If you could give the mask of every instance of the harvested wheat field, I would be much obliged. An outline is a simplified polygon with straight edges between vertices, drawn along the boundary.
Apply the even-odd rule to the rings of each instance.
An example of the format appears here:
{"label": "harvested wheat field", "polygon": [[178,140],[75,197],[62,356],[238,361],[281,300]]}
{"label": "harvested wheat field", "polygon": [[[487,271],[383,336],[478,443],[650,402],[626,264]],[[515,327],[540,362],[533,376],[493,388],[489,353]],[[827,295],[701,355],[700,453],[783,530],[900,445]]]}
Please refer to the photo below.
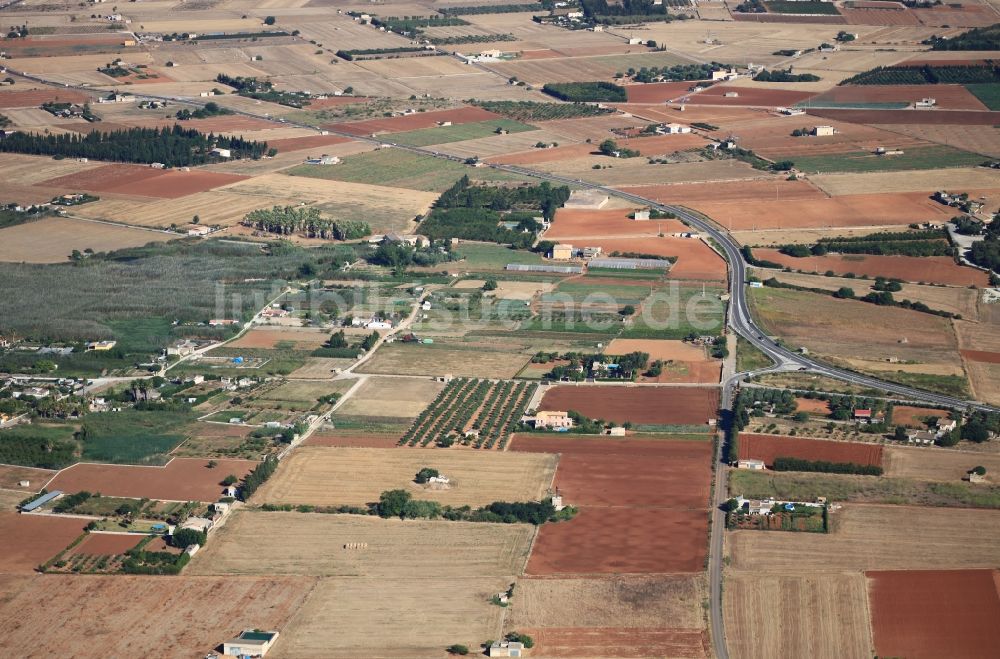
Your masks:
{"label": "harvested wheat field", "polygon": [[221,480],[231,474],[240,479],[256,466],[257,461],[217,459],[215,468],[208,468],[208,460],[191,458],[174,458],[164,467],[78,463],[61,471],[49,484],[49,489],[60,489],[67,492],[77,492],[81,491],[100,492],[104,495],[177,501],[216,501],[222,494]]}
{"label": "harvested wheat field", "polygon": [[459,377],[513,378],[529,359],[532,353],[526,349],[512,348],[502,346],[465,343],[447,345],[443,344],[421,345],[394,343],[380,347],[372,359],[363,364],[356,372],[363,373],[397,375],[436,376],[453,375]]}
{"label": "harvested wheat field", "polygon": [[105,252],[179,238],[180,235],[66,218],[48,217],[40,220],[10,227],[0,230],[0,261],[39,263],[66,263],[73,250],[92,249],[97,252]]}
{"label": "harvested wheat field", "polygon": [[[551,485],[558,461],[555,455],[506,452],[418,450],[314,447],[299,449],[282,462],[274,476],[261,488],[253,500],[260,503],[332,506],[344,505],[361,506],[377,501],[381,492],[394,489],[406,489],[415,499],[438,501],[444,505],[480,507],[496,501],[536,501],[544,498]],[[426,467],[434,468],[452,480],[448,486],[414,483],[416,473]]]}
{"label": "harvested wheat field", "polygon": [[554,386],[549,388],[543,398],[539,408],[549,410],[574,410],[590,418],[597,418],[620,423],[630,421],[635,424],[682,425],[697,425],[706,424],[717,416],[718,390],[710,387],[645,387],[588,385],[584,386]]}
{"label": "harvested wheat field", "polygon": [[305,364],[288,375],[288,379],[324,379],[332,377],[336,369],[341,369],[353,363],[353,359],[310,357],[306,359]]}
{"label": "harvested wheat field", "polygon": [[302,446],[317,447],[379,448],[387,449],[396,447],[401,433],[375,433],[363,431],[340,430],[332,431],[318,431],[305,440]]}
{"label": "harvested wheat field", "polygon": [[145,536],[136,534],[100,533],[89,533],[84,541],[70,551],[70,555],[90,555],[95,556],[120,555],[136,546]]}
{"label": "harvested wheat field", "polygon": [[875,649],[879,656],[924,659],[947,657],[951,659],[976,659],[993,656],[1000,645],[1000,573],[996,570],[929,570],[925,571],[872,571],[866,573],[869,585],[871,620]]}
{"label": "harvested wheat field", "polygon": [[855,573],[775,575],[759,576],[751,573],[731,572],[726,575],[723,601],[728,649],[735,659],[771,659],[777,657],[809,657],[813,659],[868,659],[872,657],[871,634],[868,617],[866,582],[863,575]]}
{"label": "harvested wheat field", "polygon": [[488,602],[491,596],[506,589],[513,580],[508,577],[492,576],[467,578],[395,578],[391,579],[341,578],[322,579],[288,624],[269,656],[326,659],[367,657],[375,659],[399,659],[440,658],[445,647],[458,642],[472,648],[487,638],[500,638],[503,609]]}
{"label": "harvested wheat field", "polygon": [[[487,162],[497,164],[520,165],[529,165],[557,161],[578,159],[593,155],[597,153],[596,147],[590,144],[574,144],[562,146],[545,148],[536,148],[529,151],[524,151],[488,157]],[[537,135],[533,131],[532,136]]]}
{"label": "harvested wheat field", "polygon": [[87,520],[41,515],[22,514],[10,512],[0,512],[0,573],[31,572],[64,549],[83,532]]}
{"label": "harvested wheat field", "polygon": [[[540,293],[551,293],[555,284],[548,282],[516,281],[500,280],[496,282],[497,288],[492,291],[492,296],[500,300],[518,300],[527,301],[532,299]],[[486,280],[466,279],[456,283],[453,288],[460,290],[481,290]]]}
{"label": "harvested wheat field", "polygon": [[[244,629],[285,629],[290,617],[302,604],[316,580],[301,578],[204,578],[170,577],[169,588],[163,579],[138,576],[33,575],[22,577],[0,577],[0,587],[5,595],[0,601],[0,618],[7,621],[0,651],[6,656],[59,656],[66,657],[99,656],[117,657],[162,656],[166,647],[170,656],[201,656]],[[80,640],[86,638],[86,651],[82,650]]]}
{"label": "harvested wheat field", "polygon": [[937,568],[945,561],[952,567],[992,567],[1000,563],[1000,511],[855,504],[844,504],[843,508],[832,516],[833,531],[829,534],[795,533],[772,533],[740,530],[729,534],[731,559],[734,567],[772,573],[795,571],[836,572],[849,570]]}
{"label": "harvested wheat field", "polygon": [[313,350],[323,345],[329,339],[329,332],[316,329],[290,327],[279,329],[252,329],[235,341],[227,344],[227,348],[272,349],[287,343],[292,350]]}
{"label": "harvested wheat field", "polygon": [[427,377],[421,378],[387,378],[369,377],[365,381],[338,410],[338,415],[350,415],[407,418],[416,417],[431,403],[444,388],[444,383]]}
{"label": "harvested wheat field", "polygon": [[[56,471],[45,469],[39,469],[5,464],[0,466],[0,489],[20,490],[26,496],[31,493],[38,491],[55,475]],[[22,481],[28,481],[29,485],[25,487],[18,485]]]}
{"label": "harvested wheat field", "polygon": [[882,466],[882,446],[872,444],[799,438],[770,435],[763,435],[740,433],[738,442],[739,450],[739,459],[755,459],[763,461],[767,466],[773,466],[775,459],[781,457],[787,457],[807,460],[873,466]]}
{"label": "harvested wheat field", "polygon": [[[331,515],[315,513],[236,511],[216,534],[212,542],[193,559],[185,573],[195,575],[246,575],[277,574],[400,578],[415,577],[462,578],[521,574],[535,528],[522,524],[497,524],[389,519],[350,515]],[[361,549],[344,549],[345,545],[356,543],[368,545]]]}
{"label": "harvested wheat field", "polygon": [[702,603],[707,596],[703,575],[665,575],[660,576],[612,576],[594,579],[580,578],[522,578],[516,583],[516,604],[509,609],[506,628],[528,633],[535,641],[534,655],[550,657],[709,657]]}
{"label": "harvested wheat field", "polygon": [[267,141],[268,146],[272,148],[278,149],[279,153],[283,153],[308,149],[320,150],[324,147],[350,142],[350,138],[334,135],[312,135],[308,136],[273,139]]}
{"label": "harvested wheat field", "polygon": [[951,257],[928,257],[849,255],[831,254],[798,258],[787,255],[774,248],[754,249],[754,255],[760,259],[774,262],[793,269],[820,273],[831,271],[840,275],[851,273],[872,277],[880,276],[912,282],[931,283],[958,286],[974,285],[981,288],[988,286],[988,275],[981,270],[956,264]]}
{"label": "harvested wheat field", "polygon": [[760,199],[799,200],[818,200],[827,197],[807,180],[788,181],[783,179],[770,178],[754,180],[732,181],[722,186],[716,183],[684,183],[671,185],[625,186],[620,187],[625,191],[664,203],[674,203],[684,205],[692,205],[697,202],[726,203],[734,203],[739,204]]}
{"label": "harvested wheat field", "polygon": [[628,208],[622,208],[595,210],[589,210],[569,208],[561,208],[556,212],[551,228],[544,233],[545,240],[558,240],[568,238],[640,236],[656,236],[659,232],[670,233],[687,231],[686,227],[679,220],[635,220],[628,218],[635,210]]}
{"label": "harvested wheat field", "polygon": [[844,195],[826,199],[797,200],[791,199],[748,201],[741,204],[706,201],[689,204],[706,214],[727,229],[738,230],[848,227],[874,225],[905,225],[922,221],[945,222],[953,215],[951,209],[931,201],[927,195],[918,193]]}
{"label": "harvested wheat field", "polygon": [[987,452],[973,452],[948,449],[909,447],[890,447],[886,449],[884,462],[887,476],[926,481],[959,483],[975,466],[984,466],[987,470],[987,480],[994,483],[1000,476],[1000,455]]}

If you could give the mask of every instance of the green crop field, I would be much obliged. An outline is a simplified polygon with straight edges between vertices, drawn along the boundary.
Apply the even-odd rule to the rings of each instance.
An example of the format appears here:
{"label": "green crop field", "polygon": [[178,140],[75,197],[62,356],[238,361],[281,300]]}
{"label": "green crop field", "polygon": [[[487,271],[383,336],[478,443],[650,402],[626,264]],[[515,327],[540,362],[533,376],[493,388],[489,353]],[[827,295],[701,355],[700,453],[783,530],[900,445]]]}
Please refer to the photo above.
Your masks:
{"label": "green crop field", "polygon": [[420,147],[488,137],[497,133],[497,129],[503,129],[511,133],[516,133],[537,130],[537,128],[511,119],[498,119],[488,121],[467,123],[458,125],[436,127],[391,134],[391,140],[399,144]]}
{"label": "green crop field", "polygon": [[505,246],[494,244],[461,242],[458,248],[458,252],[465,259],[462,263],[464,269],[473,271],[480,270],[503,270],[507,263],[534,265],[544,263],[541,255],[532,252],[521,250],[515,250]]}
{"label": "green crop field", "polygon": [[164,464],[168,458],[166,454],[179,444],[185,438],[184,427],[196,418],[196,414],[188,412],[144,411],[127,410],[120,412],[89,415],[85,418],[81,433],[83,444],[82,458],[86,461],[127,464]]}
{"label": "green crop field", "polygon": [[449,188],[465,174],[472,179],[485,181],[506,180],[521,180],[520,176],[486,168],[474,169],[464,164],[396,149],[381,149],[344,158],[340,164],[333,167],[317,167],[309,165],[300,165],[284,170],[283,174],[358,183],[398,187],[428,191],[441,192]]}
{"label": "green crop field", "polygon": [[970,84],[964,86],[991,110],[995,111],[1000,110],[1000,83],[983,83],[979,84]]}
{"label": "green crop field", "polygon": [[905,149],[903,155],[889,156],[877,156],[870,152],[853,152],[838,154],[828,154],[813,156],[799,156],[777,157],[776,160],[791,160],[799,171],[825,173],[840,172],[857,173],[933,169],[937,168],[975,166],[983,162],[983,156],[946,146],[931,146]]}
{"label": "green crop field", "polygon": [[776,0],[764,3],[769,12],[781,14],[804,14],[827,15],[839,15],[837,8],[831,3],[822,2],[813,0],[805,1]]}

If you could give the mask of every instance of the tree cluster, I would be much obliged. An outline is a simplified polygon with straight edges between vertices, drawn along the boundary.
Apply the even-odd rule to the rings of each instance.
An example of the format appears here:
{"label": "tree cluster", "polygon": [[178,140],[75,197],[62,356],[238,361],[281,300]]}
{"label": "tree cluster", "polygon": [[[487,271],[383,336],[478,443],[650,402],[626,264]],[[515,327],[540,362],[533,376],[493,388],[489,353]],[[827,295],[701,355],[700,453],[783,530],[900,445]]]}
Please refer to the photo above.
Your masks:
{"label": "tree cluster", "polygon": [[271,233],[282,235],[297,233],[309,238],[344,240],[355,240],[371,234],[371,227],[365,222],[352,220],[334,220],[322,218],[318,209],[314,207],[292,206],[275,206],[270,209],[257,209],[247,214],[241,222],[242,225]]}

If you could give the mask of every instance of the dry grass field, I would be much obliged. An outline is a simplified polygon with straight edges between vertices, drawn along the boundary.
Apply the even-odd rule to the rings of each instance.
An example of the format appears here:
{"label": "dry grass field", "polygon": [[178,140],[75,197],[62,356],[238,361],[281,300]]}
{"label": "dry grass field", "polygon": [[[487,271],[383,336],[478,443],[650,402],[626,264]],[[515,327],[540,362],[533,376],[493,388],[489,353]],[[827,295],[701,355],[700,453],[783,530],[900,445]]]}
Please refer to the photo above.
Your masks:
{"label": "dry grass field", "polygon": [[408,417],[415,417],[432,402],[444,387],[444,383],[428,378],[387,378],[369,377],[338,410],[338,414],[342,415]]}
{"label": "dry grass field", "polygon": [[887,476],[927,481],[959,483],[974,466],[984,466],[987,470],[987,478],[992,482],[1000,472],[1000,456],[992,453],[949,450],[926,449],[909,447],[888,447],[884,453],[884,464]]}
{"label": "dry grass field", "polygon": [[[901,300],[906,299],[923,302],[933,309],[960,314],[967,319],[978,318],[977,303],[979,292],[973,289],[953,287],[933,286],[907,283],[902,285],[902,290],[894,294],[895,298]],[[856,279],[771,271],[757,271],[759,276],[772,277],[781,282],[806,287],[835,291],[842,287],[851,287],[859,297],[870,291],[873,282]]]}
{"label": "dry grass field", "polygon": [[506,589],[511,581],[510,577],[495,577],[463,578],[396,578],[392,579],[336,578],[321,580],[284,630],[270,655],[279,658],[353,659],[361,656],[376,659],[397,659],[440,658],[444,648],[454,643],[462,643],[473,649],[486,638],[499,638],[504,609],[488,602],[491,596]]}
{"label": "dry grass field", "polygon": [[329,331],[307,328],[295,328],[290,327],[278,329],[252,329],[235,341],[227,344],[228,348],[272,349],[281,344],[289,344],[296,350],[310,350],[320,347],[329,337]]}
{"label": "dry grass field", "polygon": [[107,220],[140,226],[166,228],[175,223],[184,222],[197,214],[203,224],[228,226],[237,224],[248,212],[261,208],[268,208],[281,202],[273,198],[236,194],[220,190],[213,190],[175,199],[140,200],[133,198],[121,198],[103,197],[100,201],[75,208],[73,214],[90,219]]}
{"label": "dry grass field", "polygon": [[900,506],[847,504],[832,516],[833,532],[829,534],[795,533],[774,533],[755,531],[737,531],[729,534],[729,555],[735,568],[769,573],[798,572],[837,572],[854,570],[939,568],[946,562],[949,567],[994,567],[1000,560],[1000,511],[964,509],[942,509]]}
{"label": "dry grass field", "polygon": [[[869,659],[873,655],[865,576],[859,573],[758,575],[750,573],[732,572],[726,576],[723,596],[728,648],[733,657],[740,659],[770,659],[774,657],[810,657],[816,659]],[[761,535],[796,535],[790,534],[756,532]]]}
{"label": "dry grass field", "polygon": [[[535,529],[527,525],[501,525],[477,523],[383,519],[357,516],[304,513],[237,511],[216,534],[212,542],[193,559],[186,571],[190,575],[299,575],[403,578],[416,576],[447,578],[462,578],[521,574]],[[348,543],[366,543],[367,549],[343,549]]]}
{"label": "dry grass field", "polygon": [[[445,505],[478,507],[497,501],[537,501],[543,498],[551,486],[557,462],[555,455],[507,452],[458,451],[309,447],[302,447],[284,460],[276,473],[255,497],[254,502],[280,504],[308,504],[325,506],[348,505],[360,506],[377,501],[381,492],[393,489],[405,489],[416,499],[437,501]],[[414,483],[414,475],[424,467],[434,467],[453,481],[448,489]]]}
{"label": "dry grass field", "polygon": [[354,384],[353,380],[321,381],[305,381],[301,380],[286,382],[262,394],[256,402],[294,409],[307,409],[315,405],[320,398],[335,394],[342,394]]}
{"label": "dry grass field", "polygon": [[534,353],[519,348],[505,349],[496,345],[465,343],[421,345],[395,343],[382,346],[371,360],[359,367],[359,373],[424,376],[437,376],[452,375],[462,377],[513,378]]}
{"label": "dry grass field", "polygon": [[[0,582],[4,597],[0,599],[0,617],[10,622],[0,643],[0,653],[8,657],[51,656],[75,657],[90,656],[164,656],[164,648],[170,648],[169,656],[202,656],[227,639],[248,628],[284,629],[293,612],[299,609],[314,583],[313,579],[280,577],[238,578],[201,578],[173,577],[167,589],[161,579],[137,576],[115,576],[37,575],[26,576],[2,576]],[[81,649],[81,639],[86,639],[86,650]]]}
{"label": "dry grass field", "polygon": [[73,250],[83,251],[88,248],[98,252],[103,252],[145,245],[152,242],[161,242],[179,237],[178,235],[101,223],[53,217],[11,227],[0,230],[0,261],[42,263],[65,263]]}
{"label": "dry grass field", "polygon": [[938,190],[950,190],[963,191],[985,189],[998,187],[997,177],[994,171],[986,168],[948,168],[910,171],[859,173],[823,174],[810,176],[809,180],[826,193],[833,196],[860,194],[925,192],[929,196]]}
{"label": "dry grass field", "polygon": [[351,364],[355,360],[347,359],[312,357],[307,359],[303,366],[288,375],[288,379],[324,379],[332,376],[334,369],[341,369]]}

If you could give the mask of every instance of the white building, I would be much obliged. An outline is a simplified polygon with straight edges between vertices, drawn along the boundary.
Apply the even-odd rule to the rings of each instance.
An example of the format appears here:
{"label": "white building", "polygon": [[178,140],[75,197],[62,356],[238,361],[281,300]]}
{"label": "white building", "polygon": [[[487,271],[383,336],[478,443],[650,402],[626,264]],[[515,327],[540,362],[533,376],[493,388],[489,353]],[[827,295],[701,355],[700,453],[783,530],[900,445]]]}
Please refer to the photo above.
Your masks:
{"label": "white building", "polygon": [[832,136],[837,132],[833,126],[825,125],[820,125],[813,127],[812,132],[813,136]]}
{"label": "white building", "polygon": [[235,657],[263,657],[271,648],[278,637],[280,632],[274,631],[244,630],[235,638],[223,643],[223,653]]}
{"label": "white building", "polygon": [[231,154],[231,150],[222,148],[215,147],[211,150],[210,154],[215,156],[228,159],[232,157]]}
{"label": "white building", "polygon": [[752,459],[740,459],[737,466],[741,469],[758,470],[765,470],[765,465],[762,460]]}
{"label": "white building", "polygon": [[666,134],[684,134],[691,133],[692,129],[688,126],[676,123],[669,123],[662,126],[659,132]]}

